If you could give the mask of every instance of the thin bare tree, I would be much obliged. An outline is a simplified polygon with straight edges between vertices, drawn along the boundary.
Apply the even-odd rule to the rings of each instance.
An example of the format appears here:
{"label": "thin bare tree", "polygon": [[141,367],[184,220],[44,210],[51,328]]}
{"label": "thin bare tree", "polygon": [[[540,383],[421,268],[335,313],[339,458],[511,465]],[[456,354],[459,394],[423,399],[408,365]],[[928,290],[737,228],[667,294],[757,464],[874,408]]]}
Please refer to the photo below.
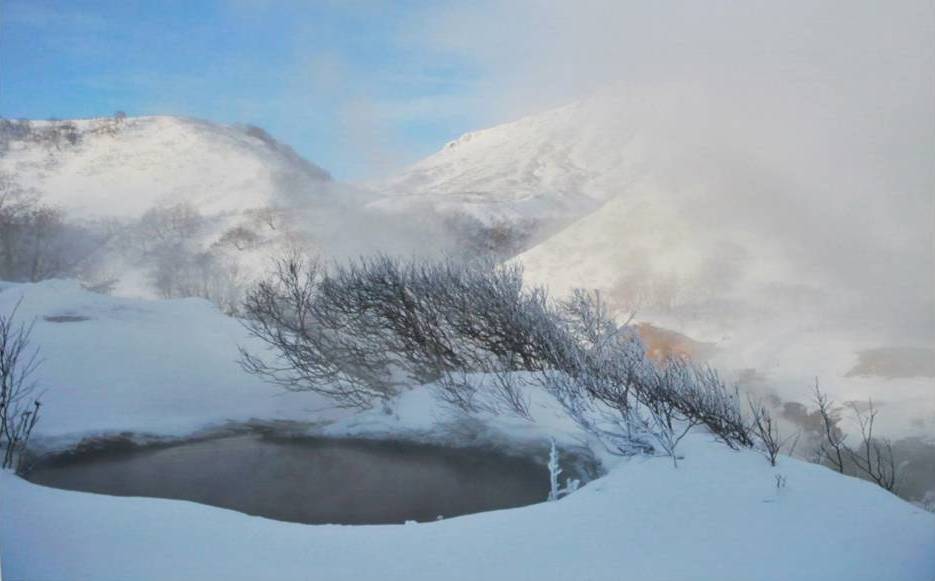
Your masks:
{"label": "thin bare tree", "polygon": [[33,376],[40,364],[38,349],[30,346],[30,339],[32,324],[18,323],[14,321],[20,304],[18,301],[12,311],[6,315],[0,314],[0,446],[3,450],[2,469],[11,468],[26,448],[30,436],[38,420],[41,404],[38,398],[34,396],[36,385]]}
{"label": "thin bare tree", "polygon": [[896,492],[900,484],[901,472],[890,440],[874,435],[875,423],[878,411],[869,399],[865,410],[854,401],[848,405],[858,429],[860,440],[856,446],[852,447],[845,444],[846,435],[838,425],[840,419],[840,410],[834,407],[832,402],[820,389],[816,380],[815,391],[815,399],[823,425],[823,441],[818,445],[819,459],[843,474],[850,473],[868,480],[891,492]]}
{"label": "thin bare tree", "polygon": [[845,473],[845,458],[847,447],[844,442],[847,435],[837,426],[840,419],[839,411],[834,408],[833,403],[821,390],[818,380],[816,379],[814,389],[814,399],[822,422],[823,438],[818,447],[819,461],[824,461],[840,473]]}
{"label": "thin bare tree", "polygon": [[900,472],[895,459],[891,441],[887,438],[874,437],[874,424],[878,411],[874,406],[872,400],[868,400],[867,410],[863,410],[855,403],[851,403],[851,407],[860,432],[861,440],[858,448],[850,451],[850,459],[859,472],[869,479],[888,491],[894,492],[898,489]]}
{"label": "thin bare tree", "polygon": [[758,401],[748,398],[751,419],[750,424],[750,430],[754,438],[759,442],[761,450],[769,462],[771,466],[776,466],[778,457],[790,442],[789,455],[793,454],[798,438],[798,433],[783,437],[777,421],[773,417],[767,407]]}

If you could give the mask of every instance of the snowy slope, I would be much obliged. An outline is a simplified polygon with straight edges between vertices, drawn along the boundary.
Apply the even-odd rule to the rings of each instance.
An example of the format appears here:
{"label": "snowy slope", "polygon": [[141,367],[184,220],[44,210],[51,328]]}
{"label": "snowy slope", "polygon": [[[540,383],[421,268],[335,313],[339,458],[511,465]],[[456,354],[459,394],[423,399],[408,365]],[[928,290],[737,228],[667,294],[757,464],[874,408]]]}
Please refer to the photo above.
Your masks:
{"label": "snowy slope", "polygon": [[[163,580],[344,579],[458,579],[723,580],[928,580],[935,569],[935,517],[865,482],[844,477],[822,467],[784,458],[775,469],[754,451],[734,452],[699,432],[681,443],[678,469],[665,457],[607,461],[608,474],[559,502],[412,525],[364,526],[307,526],[279,522],[182,501],[113,497],[56,490],[30,484],[8,473],[0,474],[0,550],[4,579],[33,581],[159,579]],[[236,420],[330,422],[330,434],[443,437],[445,413],[423,388],[404,393],[389,416],[380,409],[349,416],[324,409],[326,404],[311,394],[285,394],[244,374],[235,363],[237,344],[247,341],[243,329],[202,300],[152,301],[117,299],[84,292],[73,283],[52,281],[36,285],[6,285],[0,293],[0,309],[5,311],[22,296],[22,315],[38,317],[35,338],[46,360],[40,379],[46,402],[36,441],[44,448],[73,444],[86,435],[121,432],[181,437]],[[565,439],[576,435],[548,404],[534,406],[534,423],[486,416],[476,419],[501,437],[542,440],[550,433]],[[44,318],[64,315],[88,318],[59,323]],[[786,486],[777,489],[776,474],[786,477]]]}
{"label": "snowy slope", "polygon": [[935,211],[930,174],[915,157],[892,158],[891,144],[905,138],[898,130],[859,124],[825,102],[786,104],[774,107],[772,115],[724,103],[687,85],[640,91],[614,87],[567,106],[466,135],[377,187],[389,194],[373,204],[382,208],[431,207],[440,213],[469,214],[488,223],[544,223],[565,228],[518,255],[531,282],[546,285],[558,296],[575,287],[598,288],[618,311],[716,345],[715,364],[757,380],[756,388],[777,393],[784,400],[807,401],[816,376],[838,401],[873,399],[887,407],[879,416],[892,436],[913,434],[935,439],[935,377],[930,370],[909,366],[895,374],[854,374],[862,350],[884,349],[894,353],[924,352],[935,358],[935,302],[933,298]]}
{"label": "snowy slope", "polygon": [[594,209],[622,187],[636,180],[642,171],[642,145],[640,136],[627,127],[624,119],[608,120],[603,103],[579,102],[510,123],[466,134],[444,146],[442,150],[384,181],[369,185],[384,197],[372,205],[392,212],[413,208],[430,208],[442,214],[467,214],[485,223],[529,221],[565,223]]}
{"label": "snowy slope", "polygon": [[[21,190],[35,194],[41,203],[61,209],[66,221],[80,224],[104,242],[76,275],[92,285],[113,281],[113,291],[122,296],[165,296],[165,288],[156,288],[171,258],[153,245],[176,246],[176,263],[206,261],[213,265],[215,284],[210,281],[183,281],[190,287],[226,287],[231,301],[210,297],[220,303],[235,302],[238,291],[268,269],[271,259],[293,248],[308,248],[328,253],[361,251],[371,239],[380,238],[381,228],[372,225],[362,208],[366,197],[360,189],[333,181],[325,171],[308,161],[258,127],[227,126],[194,119],[171,117],[143,117],[53,121],[0,121],[0,176]],[[155,271],[162,260],[163,273]]]}
{"label": "snowy slope", "polygon": [[184,202],[209,215],[271,206],[294,205],[325,190],[330,178],[325,171],[302,159],[289,148],[274,141],[261,130],[224,126],[193,119],[173,117],[140,117],[121,120],[106,118],[65,122],[35,121],[28,123],[36,134],[62,123],[73,125],[78,143],[25,140],[13,140],[5,153],[0,156],[0,172],[10,173],[24,187],[35,188],[46,202],[63,208],[72,217],[136,217],[156,205],[171,205]]}

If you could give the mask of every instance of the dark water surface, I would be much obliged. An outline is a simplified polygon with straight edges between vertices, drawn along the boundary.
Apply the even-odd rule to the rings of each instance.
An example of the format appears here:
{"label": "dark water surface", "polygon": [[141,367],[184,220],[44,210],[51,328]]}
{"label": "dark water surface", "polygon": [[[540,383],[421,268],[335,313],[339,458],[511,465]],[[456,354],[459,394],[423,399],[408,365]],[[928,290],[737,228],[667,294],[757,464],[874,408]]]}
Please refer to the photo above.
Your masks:
{"label": "dark water surface", "polygon": [[242,435],[156,448],[128,450],[101,450],[65,456],[39,463],[26,477],[32,482],[58,488],[123,496],[140,496],[188,500],[280,520],[307,523],[378,524],[434,520],[440,515],[446,517],[544,502],[548,493],[548,470],[541,463],[488,450],[451,448],[398,442],[311,438],[279,438],[257,435]]}

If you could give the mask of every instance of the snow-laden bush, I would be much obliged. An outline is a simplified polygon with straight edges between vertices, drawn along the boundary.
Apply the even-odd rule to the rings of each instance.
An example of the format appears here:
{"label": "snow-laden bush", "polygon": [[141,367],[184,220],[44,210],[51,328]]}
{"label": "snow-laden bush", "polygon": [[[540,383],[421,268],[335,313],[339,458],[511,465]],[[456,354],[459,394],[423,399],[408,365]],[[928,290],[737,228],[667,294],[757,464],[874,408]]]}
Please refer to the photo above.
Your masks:
{"label": "snow-laden bush", "polygon": [[340,405],[364,407],[393,398],[404,386],[438,381],[452,402],[467,408],[472,405],[471,383],[465,381],[465,374],[538,368],[537,351],[525,331],[531,326],[520,319],[539,316],[546,304],[543,296],[523,290],[521,273],[517,268],[482,265],[468,266],[451,261],[434,263],[402,261],[381,255],[327,268],[318,262],[295,256],[278,261],[273,276],[259,283],[248,295],[243,307],[249,330],[276,350],[275,362],[253,353],[243,352],[244,367],[291,389],[312,390],[334,397]]}
{"label": "snow-laden bush", "polygon": [[242,351],[244,368],[293,390],[312,390],[333,397],[339,405],[365,407],[389,400],[408,385],[434,383],[445,401],[466,410],[509,411],[528,416],[527,389],[543,389],[556,398],[575,421],[615,453],[626,454],[655,450],[675,457],[675,446],[692,426],[703,424],[732,447],[753,445],[736,399],[713,372],[680,359],[655,364],[647,355],[634,329],[615,322],[596,293],[578,291],[565,301],[551,301],[542,289],[525,287],[521,267],[481,263],[404,261],[382,255],[333,266],[295,256],[278,261],[274,275],[249,292],[243,308],[248,329],[271,348],[273,355]]}
{"label": "snow-laden bush", "polygon": [[679,357],[657,362],[649,357],[636,331],[627,324],[620,325],[613,319],[598,294],[578,290],[568,300],[557,303],[555,312],[560,324],[552,334],[553,366],[544,375],[543,385],[562,403],[570,415],[591,433],[599,436],[611,452],[626,454],[654,449],[675,458],[675,447],[694,425],[702,425],[731,447],[749,447],[754,443],[741,411],[738,394],[729,391],[714,370]]}

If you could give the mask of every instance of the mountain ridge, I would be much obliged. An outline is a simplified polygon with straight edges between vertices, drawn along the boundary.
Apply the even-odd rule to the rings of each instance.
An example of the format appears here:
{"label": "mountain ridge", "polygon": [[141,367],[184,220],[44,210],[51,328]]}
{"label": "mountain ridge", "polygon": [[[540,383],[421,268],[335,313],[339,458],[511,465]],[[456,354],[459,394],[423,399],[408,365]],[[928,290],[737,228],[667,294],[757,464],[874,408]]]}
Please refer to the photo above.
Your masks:
{"label": "mountain ridge", "polygon": [[259,127],[222,125],[198,119],[172,116],[146,116],[142,117],[117,117],[56,121],[5,121],[0,133],[3,153],[0,157],[0,171],[15,176],[21,185],[37,192],[44,201],[62,208],[72,216],[122,218],[138,216],[154,206],[188,203],[209,214],[301,201],[301,190],[323,190],[333,181],[327,172],[296,154],[292,148],[277,141]]}

